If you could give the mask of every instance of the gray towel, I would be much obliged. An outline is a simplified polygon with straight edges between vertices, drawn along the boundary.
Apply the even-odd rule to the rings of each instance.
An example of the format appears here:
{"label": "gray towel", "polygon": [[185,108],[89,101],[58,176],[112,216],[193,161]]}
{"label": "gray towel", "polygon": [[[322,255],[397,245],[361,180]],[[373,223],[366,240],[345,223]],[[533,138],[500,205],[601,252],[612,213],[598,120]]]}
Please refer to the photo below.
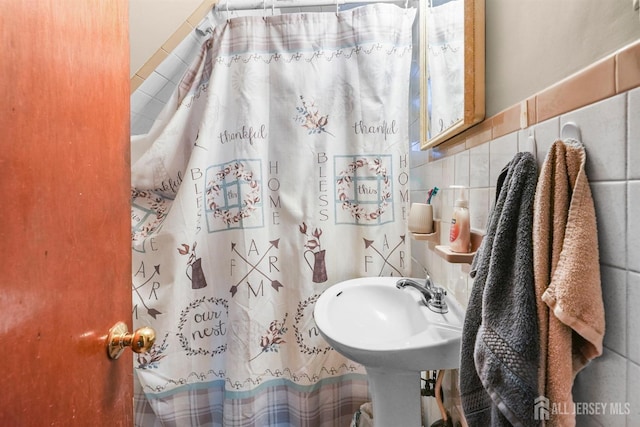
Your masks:
{"label": "gray towel", "polygon": [[534,283],[532,230],[533,220],[533,205],[537,179],[536,163],[531,153],[517,153],[502,172],[497,184],[497,201],[490,215],[487,233],[472,263],[471,276],[475,278],[464,322],[461,353],[460,378],[461,401],[469,427],[508,426],[534,426],[540,423],[534,419],[534,401],[538,394],[537,372],[539,356],[539,346],[537,312]]}

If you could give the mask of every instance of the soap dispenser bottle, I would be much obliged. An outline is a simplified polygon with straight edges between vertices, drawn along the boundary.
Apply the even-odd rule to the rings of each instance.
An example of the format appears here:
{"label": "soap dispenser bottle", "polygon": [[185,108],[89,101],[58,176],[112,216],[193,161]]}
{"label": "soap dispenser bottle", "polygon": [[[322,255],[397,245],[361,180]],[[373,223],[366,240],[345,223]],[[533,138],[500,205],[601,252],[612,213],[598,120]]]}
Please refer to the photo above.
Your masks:
{"label": "soap dispenser bottle", "polygon": [[461,187],[458,197],[455,202],[452,216],[449,239],[451,251],[459,253],[470,253],[470,219],[468,207],[468,202],[465,193],[465,189]]}

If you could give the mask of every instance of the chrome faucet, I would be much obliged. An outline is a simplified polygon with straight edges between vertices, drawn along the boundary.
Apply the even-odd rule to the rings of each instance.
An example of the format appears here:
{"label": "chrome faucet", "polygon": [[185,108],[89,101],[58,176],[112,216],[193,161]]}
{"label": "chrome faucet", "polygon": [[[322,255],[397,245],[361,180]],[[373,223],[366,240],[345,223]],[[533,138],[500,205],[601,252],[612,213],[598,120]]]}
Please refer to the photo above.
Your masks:
{"label": "chrome faucet", "polygon": [[434,286],[429,274],[427,270],[425,269],[426,276],[424,284],[422,284],[412,279],[406,278],[402,278],[396,282],[396,287],[399,289],[403,289],[409,287],[416,289],[421,293],[423,301],[428,308],[437,313],[443,314],[448,312],[448,308],[446,302],[442,299],[446,294],[446,290],[440,287]]}
{"label": "chrome faucet", "polygon": [[412,279],[407,278],[403,278],[397,281],[396,286],[399,289],[404,289],[405,287],[409,287],[413,288],[417,290],[422,294],[423,300],[426,304],[435,296],[432,290],[432,286],[425,283],[424,285]]}

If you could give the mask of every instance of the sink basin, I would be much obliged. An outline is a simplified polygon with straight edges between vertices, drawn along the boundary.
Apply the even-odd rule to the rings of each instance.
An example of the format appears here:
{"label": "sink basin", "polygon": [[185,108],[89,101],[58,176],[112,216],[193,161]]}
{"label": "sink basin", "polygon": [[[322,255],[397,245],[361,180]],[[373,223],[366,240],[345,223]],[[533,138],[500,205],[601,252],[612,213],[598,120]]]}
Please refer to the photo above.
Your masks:
{"label": "sink basin", "polygon": [[370,277],[343,281],[328,288],[317,300],[314,310],[315,321],[322,336],[337,351],[348,358],[363,365],[367,371],[374,412],[374,423],[381,426],[392,425],[420,426],[420,371],[459,368],[461,335],[465,311],[452,297],[445,297],[449,312],[443,314],[434,312],[424,304],[420,292],[412,288],[397,289],[396,284],[400,277]]}
{"label": "sink basin", "polygon": [[322,335],[338,352],[365,366],[382,367],[394,370],[408,370],[419,371],[439,369],[456,369],[459,365],[461,335],[464,312],[454,299],[445,297],[449,310],[446,314],[436,313],[424,305],[419,292],[411,288],[399,289],[395,287],[398,277],[373,277],[353,279],[341,282],[327,289],[316,302],[314,313],[315,321]]}

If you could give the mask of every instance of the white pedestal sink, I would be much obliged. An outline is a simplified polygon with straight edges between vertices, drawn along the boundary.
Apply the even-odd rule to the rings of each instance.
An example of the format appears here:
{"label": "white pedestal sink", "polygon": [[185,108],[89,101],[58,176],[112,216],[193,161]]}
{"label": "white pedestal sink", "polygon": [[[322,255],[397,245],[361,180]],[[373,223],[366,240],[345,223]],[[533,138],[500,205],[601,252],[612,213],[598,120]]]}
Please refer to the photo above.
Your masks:
{"label": "white pedestal sink", "polygon": [[372,277],[348,280],[331,286],[317,300],[314,310],[314,317],[321,334],[334,349],[348,358],[363,365],[367,372],[372,400],[374,425],[381,427],[396,426],[408,427],[421,425],[420,392],[420,372],[427,370],[454,369],[459,367],[460,347],[464,310],[454,299],[445,297],[448,308],[448,313],[439,314],[426,307],[419,291],[412,288],[398,289],[396,283],[400,277]]}

